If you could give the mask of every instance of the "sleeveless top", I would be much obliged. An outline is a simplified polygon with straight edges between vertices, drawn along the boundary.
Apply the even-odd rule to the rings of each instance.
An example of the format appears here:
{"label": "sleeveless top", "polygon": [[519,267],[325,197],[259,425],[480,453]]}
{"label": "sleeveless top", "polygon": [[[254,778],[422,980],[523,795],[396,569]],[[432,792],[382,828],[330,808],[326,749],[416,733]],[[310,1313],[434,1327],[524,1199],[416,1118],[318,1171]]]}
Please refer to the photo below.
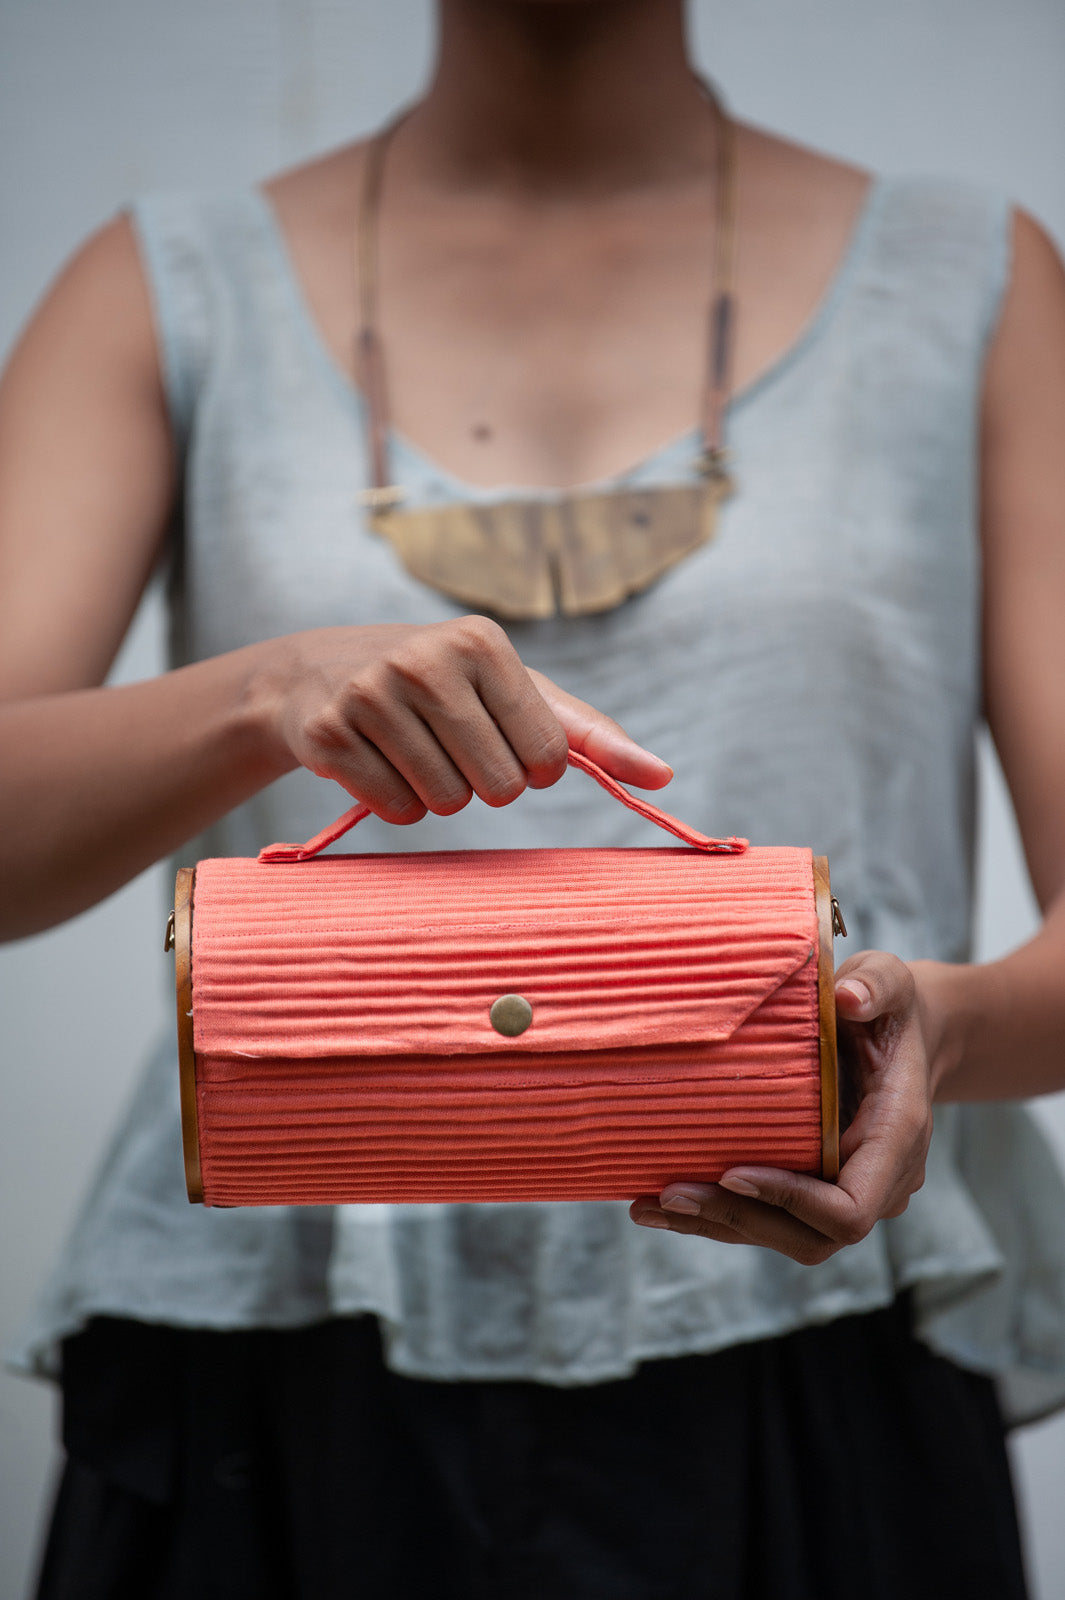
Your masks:
{"label": "sleeveless top", "polygon": [[[1009,209],[1000,199],[951,182],[878,178],[828,296],[793,348],[732,402],[727,423],[739,490],[722,508],[717,538],[616,611],[511,626],[522,659],[611,715],[677,770],[663,803],[697,828],[826,853],[851,933],[847,946],[963,962],[969,955],[974,823],[974,737],[980,714],[977,435],[981,367],[1008,275]],[[905,1213],[813,1269],[771,1252],[634,1227],[622,1203],[210,1210],[184,1197],[174,1041],[156,1052],[16,1360],[38,1371],[55,1371],[57,1340],[95,1312],[209,1328],[301,1325],[336,1314],[375,1313],[394,1369],[435,1379],[530,1379],[568,1385],[620,1378],[645,1359],[700,1352],[883,1306],[909,1289],[919,1338],[962,1365],[1000,1376],[1007,1413],[1032,1417],[1065,1400],[1065,1198],[1055,1161],[1030,1114],[1013,1104],[940,1107],[924,1186]],[[364,420],[360,398],[321,343],[265,197],[256,192],[143,199],[133,212],[154,303],[169,403],[186,477],[169,583],[173,665],[308,627],[450,619],[462,608],[411,578],[363,522]],[[658,843],[656,831],[575,773],[494,813],[475,801],[461,814],[394,830],[374,817],[361,826],[357,850]],[[336,788],[299,769],[263,791],[180,852],[183,863],[310,836],[351,802]],[[394,473],[414,505],[544,491],[470,488],[400,436],[392,439]],[[624,474],[631,484],[694,481],[695,427]]]}

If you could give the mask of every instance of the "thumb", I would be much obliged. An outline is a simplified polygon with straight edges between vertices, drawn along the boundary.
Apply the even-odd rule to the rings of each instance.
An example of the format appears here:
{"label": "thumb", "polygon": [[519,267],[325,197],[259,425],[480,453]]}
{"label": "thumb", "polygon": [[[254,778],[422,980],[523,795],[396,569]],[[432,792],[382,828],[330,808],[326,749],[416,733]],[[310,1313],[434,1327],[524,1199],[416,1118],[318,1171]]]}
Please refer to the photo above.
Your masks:
{"label": "thumb", "polygon": [[541,694],[562,725],[571,748],[585,755],[618,781],[646,789],[660,789],[670,782],[674,772],[668,764],[635,742],[616,721],[585,702],[569,694],[544,675],[531,669],[530,674]]}
{"label": "thumb", "polygon": [[841,965],[835,976],[835,995],[838,1013],[846,1019],[858,1022],[869,1021],[888,1012],[906,1011],[913,1005],[915,994],[914,979],[908,967],[895,956],[879,951],[858,952]]}

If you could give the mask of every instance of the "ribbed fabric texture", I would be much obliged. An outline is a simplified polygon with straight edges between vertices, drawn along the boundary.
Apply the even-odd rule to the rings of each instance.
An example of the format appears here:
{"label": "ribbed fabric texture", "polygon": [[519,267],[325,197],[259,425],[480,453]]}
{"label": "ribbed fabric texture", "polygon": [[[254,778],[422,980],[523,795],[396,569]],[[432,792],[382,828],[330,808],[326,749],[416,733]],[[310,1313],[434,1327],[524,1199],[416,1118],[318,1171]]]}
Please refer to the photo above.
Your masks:
{"label": "ribbed fabric texture", "polygon": [[[726,859],[687,850],[549,850],[336,856],[285,865],[238,858],[201,861],[195,884],[192,973],[200,1142],[205,1198],[209,1204],[632,1198],[678,1177],[712,1179],[739,1161],[818,1171],[821,1146],[816,917],[810,851],[764,848]],[[533,1022],[518,1039],[499,1035],[488,1017],[493,1002],[506,993],[520,993],[532,1004]]]}

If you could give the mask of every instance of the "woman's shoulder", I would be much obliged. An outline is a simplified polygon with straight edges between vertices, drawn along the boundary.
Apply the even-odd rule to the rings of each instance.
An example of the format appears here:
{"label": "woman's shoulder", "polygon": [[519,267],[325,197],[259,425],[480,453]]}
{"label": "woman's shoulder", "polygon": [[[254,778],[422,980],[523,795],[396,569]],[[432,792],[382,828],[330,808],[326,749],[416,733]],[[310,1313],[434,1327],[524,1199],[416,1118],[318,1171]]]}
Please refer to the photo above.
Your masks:
{"label": "woman's shoulder", "polygon": [[262,231],[268,210],[262,190],[253,185],[229,188],[179,188],[148,191],[135,197],[123,212],[149,268],[159,264],[170,255],[187,267],[200,258],[208,259],[215,253],[231,247],[232,242]]}
{"label": "woman's shoulder", "polygon": [[875,176],[870,169],[755,124],[736,121],[741,188],[758,205],[782,210],[789,214],[794,211],[822,214],[854,203]]}
{"label": "woman's shoulder", "polygon": [[281,171],[263,182],[260,191],[284,244],[293,271],[309,304],[317,308],[319,320],[328,325],[335,315],[342,319],[350,305],[354,282],[356,225],[364,156],[369,140],[360,140],[348,143],[300,165]]}
{"label": "woman's shoulder", "polygon": [[748,306],[779,304],[781,269],[785,266],[789,294],[810,308],[811,323],[828,306],[849,314],[833,316],[832,328],[853,352],[870,339],[911,340],[925,332],[938,345],[980,348],[994,319],[1008,273],[1010,207],[997,192],[949,177],[875,172],[757,128],[741,125],[738,136],[740,288]]}
{"label": "woman's shoulder", "polygon": [[354,140],[326,151],[308,160],[283,169],[264,178],[259,185],[263,195],[278,212],[292,217],[321,218],[330,215],[342,217],[345,221],[354,215],[365,153],[371,141],[367,138]]}
{"label": "woman's shoulder", "polygon": [[982,216],[1001,224],[1011,210],[1009,196],[989,185],[933,170],[902,172],[870,169],[755,126],[739,125],[750,209],[776,216],[792,226],[828,226],[859,214],[870,197],[876,196],[882,205],[885,222],[897,227],[908,224],[916,229],[942,228]]}

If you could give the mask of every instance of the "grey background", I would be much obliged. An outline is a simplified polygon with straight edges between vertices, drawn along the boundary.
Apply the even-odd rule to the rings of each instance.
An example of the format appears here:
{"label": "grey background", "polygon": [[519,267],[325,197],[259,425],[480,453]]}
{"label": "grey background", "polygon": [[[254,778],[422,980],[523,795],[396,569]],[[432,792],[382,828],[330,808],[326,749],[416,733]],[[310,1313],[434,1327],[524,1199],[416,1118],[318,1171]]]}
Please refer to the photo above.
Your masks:
{"label": "grey background", "polygon": [[[78,239],[134,194],[149,188],[240,184],[369,128],[422,81],[432,48],[429,0],[107,0],[0,0],[0,346],[5,349],[45,284]],[[696,0],[691,20],[700,58],[739,114],[878,169],[964,175],[1006,189],[1065,240],[1065,7],[1052,0],[745,0],[743,6]],[[156,868],[97,908],[60,929],[0,951],[0,1063],[4,1110],[0,1133],[0,1341],[9,1345],[68,1227],[152,1037],[169,1023],[170,960],[162,954],[162,927],[170,889]],[[0,1374],[0,1600],[22,1597],[36,1544],[42,1494],[53,1465],[53,1401],[49,1388]],[[992,957],[1028,936],[1035,915],[1001,778],[984,751],[978,953]],[[1014,1443],[1036,1600],[1065,1595],[1065,1420],[1027,1430]],[[159,669],[162,631],[158,596],[147,597],[115,674],[138,679]],[[1057,1096],[1040,1106],[1065,1157],[1065,1103]]]}

